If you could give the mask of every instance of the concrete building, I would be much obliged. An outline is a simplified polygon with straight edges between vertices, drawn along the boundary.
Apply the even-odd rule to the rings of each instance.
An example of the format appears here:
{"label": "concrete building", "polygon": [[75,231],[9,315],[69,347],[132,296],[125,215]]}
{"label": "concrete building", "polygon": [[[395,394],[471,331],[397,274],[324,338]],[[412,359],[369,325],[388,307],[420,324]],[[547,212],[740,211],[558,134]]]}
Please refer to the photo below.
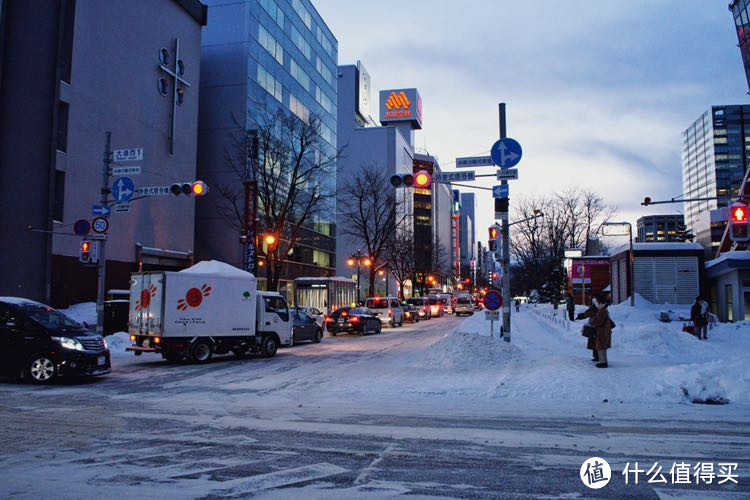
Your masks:
{"label": "concrete building", "polygon": [[[682,133],[682,165],[683,197],[688,198],[705,198],[737,194],[745,174],[750,165],[750,105],[728,105],[724,106],[713,106],[704,113]],[[698,221],[702,213],[728,206],[729,200],[724,199],[684,203],[684,217],[687,228],[695,234],[700,231],[708,231],[707,227],[699,228]],[[715,254],[719,241],[712,238],[710,250]]]}
{"label": "concrete building", "polygon": [[744,67],[749,90],[750,88],[750,7],[750,2],[747,0],[732,0],[729,5],[729,9],[732,13],[735,23],[735,27],[737,34],[738,42]]}
{"label": "concrete building", "polygon": [[[15,295],[45,301],[57,306],[96,299],[96,267],[77,262],[82,237],[71,234],[76,219],[92,219],[92,205],[100,203],[106,131],[112,131],[112,148],[142,148],[144,161],[128,164],[141,166],[141,173],[134,177],[137,186],[162,186],[195,179],[201,29],[206,23],[207,9],[199,0],[112,0],[105,2],[94,0],[3,0],[0,10],[0,167],[0,257],[0,295]],[[129,272],[152,266],[179,268],[188,265],[192,256],[195,199],[175,196],[150,196],[130,203],[130,212],[112,214],[109,220],[106,288],[129,288]]]}
{"label": "concrete building", "polygon": [[636,242],[658,242],[681,241],[682,230],[684,223],[684,216],[681,214],[668,214],[666,215],[653,215],[640,217],[637,221],[637,231]]}
{"label": "concrete building", "polygon": [[459,227],[460,265],[461,273],[461,278],[470,277],[476,262],[477,257],[476,250],[476,227],[475,220],[476,202],[475,193],[460,193]]}
{"label": "concrete building", "polygon": [[[337,164],[337,175],[342,186],[349,179],[355,178],[365,168],[381,169],[387,177],[396,174],[404,174],[412,171],[414,153],[413,129],[421,127],[421,119],[392,120],[385,117],[386,110],[381,112],[383,126],[378,126],[371,114],[370,76],[360,61],[355,65],[343,65],[338,67],[338,144],[345,152]],[[356,278],[356,268],[349,267],[347,259],[359,250],[367,252],[363,242],[339,230],[336,243],[336,275]],[[395,295],[398,290],[396,279],[390,273],[377,279],[376,289]],[[411,190],[400,188],[395,191],[406,214],[412,212]],[[367,272],[363,272],[360,278],[361,294],[365,295],[368,284]],[[346,214],[339,211],[337,215],[337,227],[342,227],[349,223]],[[393,91],[389,91],[381,100],[380,107],[384,110],[387,101]],[[338,204],[342,204],[343,191],[337,192]],[[411,293],[411,282],[404,291],[407,295]]]}
{"label": "concrete building", "polygon": [[[196,224],[196,254],[199,259],[218,259],[239,267],[245,266],[246,256],[240,241],[243,219],[236,214],[244,209],[242,174],[252,161],[261,160],[258,152],[245,152],[245,142],[259,122],[278,113],[305,121],[312,115],[319,119],[321,144],[316,151],[328,158],[335,156],[337,149],[337,80],[338,42],[309,0],[207,0],[209,7],[209,23],[204,31],[202,44],[201,99],[198,153],[198,172],[207,182],[222,186],[225,195],[213,196],[198,208]],[[297,277],[335,276],[336,250],[335,207],[336,175],[332,173],[310,181],[329,197],[324,208],[302,226],[299,237],[283,264],[278,290],[293,298],[293,280]],[[265,272],[258,271],[259,287],[265,287]],[[263,248],[258,248],[258,264],[264,263]],[[257,227],[261,234],[266,228]],[[248,256],[248,263],[256,259]]]}

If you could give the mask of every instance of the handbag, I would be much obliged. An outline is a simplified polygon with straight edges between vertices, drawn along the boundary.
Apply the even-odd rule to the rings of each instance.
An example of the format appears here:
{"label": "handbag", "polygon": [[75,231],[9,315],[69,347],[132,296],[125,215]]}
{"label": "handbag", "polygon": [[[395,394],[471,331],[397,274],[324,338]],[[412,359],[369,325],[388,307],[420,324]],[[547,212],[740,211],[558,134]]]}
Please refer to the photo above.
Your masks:
{"label": "handbag", "polygon": [[596,329],[589,325],[584,325],[582,329],[582,336],[589,338],[594,338],[596,334]]}
{"label": "handbag", "polygon": [[694,327],[691,321],[691,323],[687,323],[683,325],[682,331],[693,335],[695,334],[695,329]]}

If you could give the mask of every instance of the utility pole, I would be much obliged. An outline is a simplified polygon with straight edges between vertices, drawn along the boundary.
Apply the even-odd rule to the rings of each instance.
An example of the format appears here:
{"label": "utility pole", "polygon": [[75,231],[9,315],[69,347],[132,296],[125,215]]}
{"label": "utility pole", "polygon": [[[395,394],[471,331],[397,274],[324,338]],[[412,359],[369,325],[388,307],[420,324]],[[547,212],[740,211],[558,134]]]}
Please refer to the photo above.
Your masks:
{"label": "utility pole", "polygon": [[[105,288],[106,262],[106,235],[102,238],[95,241],[98,246],[98,283],[96,308],[97,314],[97,332],[103,335],[104,306]],[[112,156],[111,143],[111,131],[106,132],[104,157],[103,158],[102,183],[100,200],[101,206],[107,206],[110,191],[109,186],[109,179],[111,171]]]}
{"label": "utility pole", "polygon": [[[501,219],[502,249],[501,254],[501,245],[497,245],[496,256],[499,257],[503,274],[502,292],[503,302],[502,308],[503,314],[503,339],[507,342],[511,342],[510,273],[510,249],[509,226],[508,211],[509,213],[509,202],[508,198],[499,198],[495,200],[496,206],[496,211],[502,213]],[[499,138],[504,140],[507,136],[506,123],[506,114],[505,103],[499,103]],[[501,185],[508,186],[508,180],[502,179]]]}

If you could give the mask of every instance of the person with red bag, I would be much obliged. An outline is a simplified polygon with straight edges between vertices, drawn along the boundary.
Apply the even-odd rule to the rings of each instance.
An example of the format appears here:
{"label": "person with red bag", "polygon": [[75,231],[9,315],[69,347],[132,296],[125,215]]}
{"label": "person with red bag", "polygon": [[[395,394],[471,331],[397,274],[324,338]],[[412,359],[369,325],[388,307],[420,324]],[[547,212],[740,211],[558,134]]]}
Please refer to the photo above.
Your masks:
{"label": "person with red bag", "polygon": [[691,308],[690,313],[690,317],[693,324],[693,333],[700,339],[707,340],[708,320],[708,303],[699,296],[698,296]]}

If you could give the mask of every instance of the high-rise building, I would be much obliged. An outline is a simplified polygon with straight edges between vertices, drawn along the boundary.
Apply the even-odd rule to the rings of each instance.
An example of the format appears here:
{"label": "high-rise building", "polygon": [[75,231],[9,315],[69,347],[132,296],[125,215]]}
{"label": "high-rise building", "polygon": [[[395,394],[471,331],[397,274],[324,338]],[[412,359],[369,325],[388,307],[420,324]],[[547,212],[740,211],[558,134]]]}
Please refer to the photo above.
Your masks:
{"label": "high-rise building", "polygon": [[666,215],[653,215],[640,217],[637,221],[637,233],[636,242],[660,242],[685,241],[680,237],[685,217],[681,214],[668,214]]}
{"label": "high-rise building", "polygon": [[475,220],[476,201],[474,193],[464,192],[460,194],[459,244],[460,248],[460,259],[461,277],[464,278],[470,276],[472,263],[476,264],[476,229]]}
{"label": "high-rise building", "polygon": [[[241,268],[245,262],[238,211],[245,209],[242,194],[242,173],[259,155],[250,148],[250,154],[240,152],[256,124],[279,113],[307,122],[312,115],[320,121],[321,144],[316,152],[328,158],[337,155],[337,76],[338,42],[310,0],[207,0],[209,7],[209,23],[204,31],[202,47],[201,98],[198,153],[198,171],[207,181],[224,187],[229,196],[215,196],[199,207],[196,224],[196,254],[199,259],[219,259]],[[293,298],[292,283],[296,277],[334,276],[336,256],[335,200],[336,174],[331,173],[310,180],[309,185],[316,187],[328,196],[325,208],[320,210],[303,225],[297,240],[283,262],[279,290]],[[258,270],[259,286],[265,286],[265,272]],[[264,263],[261,244],[257,263]],[[230,199],[233,188],[238,195],[236,200]],[[257,209],[263,211],[262,202]],[[260,233],[267,228],[258,227]]]}
{"label": "high-rise building", "polygon": [[[683,197],[688,198],[706,198],[726,196],[737,194],[746,171],[750,165],[750,105],[726,105],[724,106],[713,106],[704,113],[682,133],[682,167]],[[728,206],[730,202],[729,198],[684,203],[684,216],[687,227],[695,234],[709,230],[700,226],[701,214]],[[718,240],[712,240],[712,246],[718,245]],[[721,228],[712,232],[717,234],[721,232]]]}
{"label": "high-rise building", "polygon": [[750,0],[732,0],[729,6],[729,10],[733,13],[738,40],[738,45],[740,49],[749,89],[750,87],[750,7]]}
{"label": "high-rise building", "polygon": [[[195,179],[201,30],[206,23],[207,7],[198,0],[110,1],[80,0],[4,0],[0,6],[0,188],[4,194],[0,198],[0,295],[16,295],[44,301],[63,307],[72,303],[94,300],[97,294],[97,266],[78,262],[82,238],[73,234],[73,223],[79,219],[93,220],[93,206],[101,201],[106,132],[111,131],[111,149],[141,149],[143,160],[113,167],[138,166],[138,175],[132,175],[135,187],[158,186]],[[177,269],[189,265],[193,253],[195,199],[189,196],[149,196],[130,202],[128,212],[113,212],[108,221],[106,288],[129,288],[130,272],[158,268]],[[108,177],[109,186],[116,182],[117,175]]]}

